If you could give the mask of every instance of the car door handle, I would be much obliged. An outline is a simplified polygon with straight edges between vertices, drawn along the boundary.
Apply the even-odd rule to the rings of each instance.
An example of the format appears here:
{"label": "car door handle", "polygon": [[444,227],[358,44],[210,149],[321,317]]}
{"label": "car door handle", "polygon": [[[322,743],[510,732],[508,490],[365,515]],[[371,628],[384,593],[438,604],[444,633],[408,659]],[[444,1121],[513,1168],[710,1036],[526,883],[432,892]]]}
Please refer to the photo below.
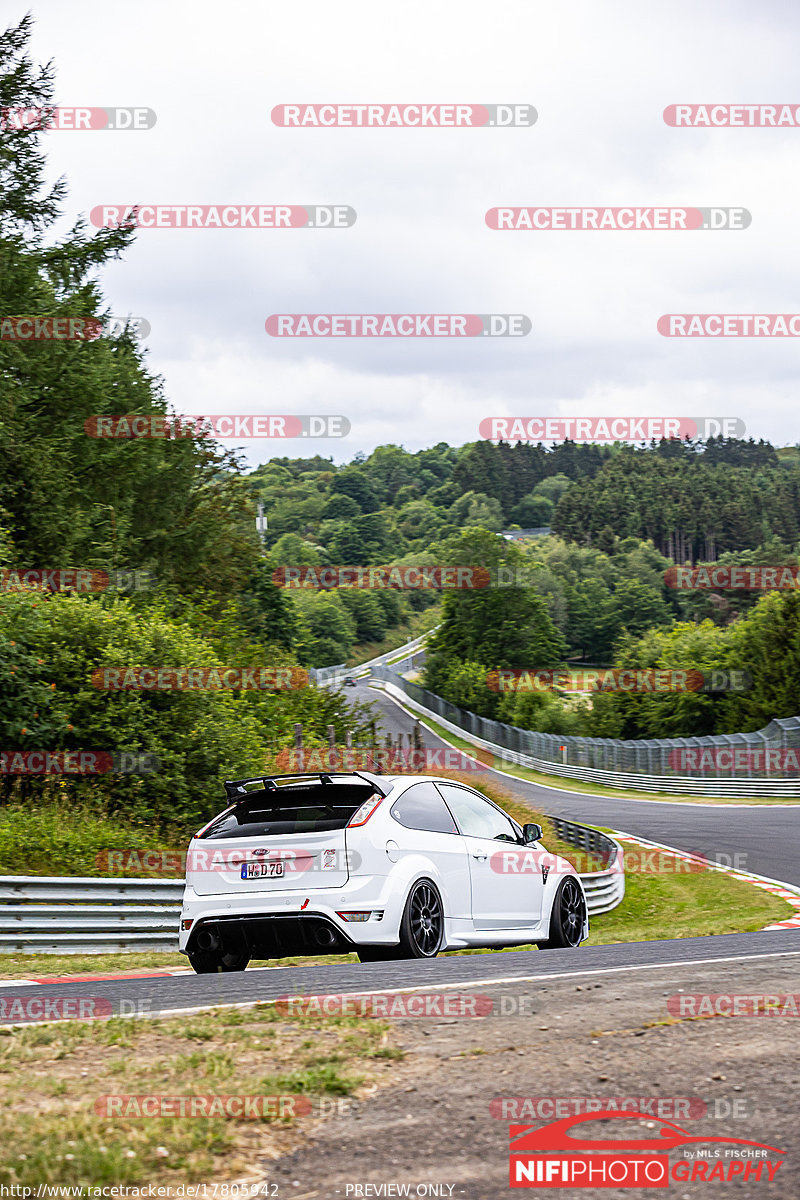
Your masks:
{"label": "car door handle", "polygon": [[472,857],[479,861],[485,861],[487,857],[487,854],[473,854]]}

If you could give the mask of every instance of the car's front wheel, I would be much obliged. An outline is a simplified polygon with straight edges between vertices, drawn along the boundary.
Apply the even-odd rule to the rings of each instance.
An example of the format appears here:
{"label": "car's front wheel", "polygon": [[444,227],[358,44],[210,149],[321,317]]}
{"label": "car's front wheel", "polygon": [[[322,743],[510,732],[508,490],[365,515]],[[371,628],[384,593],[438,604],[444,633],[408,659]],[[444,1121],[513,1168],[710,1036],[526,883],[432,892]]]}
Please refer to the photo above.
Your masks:
{"label": "car's front wheel", "polygon": [[397,954],[402,958],[432,958],[437,955],[444,939],[444,911],[440,894],[432,882],[425,878],[416,882],[412,888],[407,900],[400,927],[400,943]]}
{"label": "car's front wheel", "polygon": [[586,904],[581,887],[573,877],[567,876],[560,884],[555,896],[551,916],[548,941],[539,943],[539,949],[562,948],[576,948],[580,945],[586,918]]}
{"label": "car's front wheel", "polygon": [[188,956],[190,964],[195,972],[199,974],[241,971],[245,970],[249,962],[249,955],[245,952],[226,952],[221,951],[190,952]]}

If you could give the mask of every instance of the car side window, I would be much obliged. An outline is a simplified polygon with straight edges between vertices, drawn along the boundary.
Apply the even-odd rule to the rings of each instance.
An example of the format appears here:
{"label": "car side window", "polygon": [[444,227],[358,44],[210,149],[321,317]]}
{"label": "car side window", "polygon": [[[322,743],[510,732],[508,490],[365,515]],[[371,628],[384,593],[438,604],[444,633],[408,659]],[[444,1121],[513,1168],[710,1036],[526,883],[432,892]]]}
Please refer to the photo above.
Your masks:
{"label": "car side window", "polygon": [[423,783],[410,786],[395,802],[390,811],[390,815],[401,824],[408,828],[427,831],[457,834],[458,830],[451,814],[433,783]]}
{"label": "car side window", "polygon": [[455,817],[461,832],[467,836],[514,842],[518,843],[518,835],[509,818],[482,798],[464,788],[449,784],[437,784],[446,801],[448,807]]}

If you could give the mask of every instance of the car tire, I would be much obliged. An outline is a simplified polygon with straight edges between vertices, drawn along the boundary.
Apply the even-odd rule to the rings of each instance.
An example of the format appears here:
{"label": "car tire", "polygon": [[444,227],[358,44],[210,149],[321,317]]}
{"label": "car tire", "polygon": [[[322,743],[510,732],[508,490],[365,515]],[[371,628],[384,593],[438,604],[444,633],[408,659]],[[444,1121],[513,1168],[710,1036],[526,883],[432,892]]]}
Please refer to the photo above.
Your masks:
{"label": "car tire", "polygon": [[540,949],[579,948],[582,937],[586,916],[586,905],[582,890],[578,882],[572,876],[568,876],[561,881],[555,895],[551,915],[548,941],[538,943]]}
{"label": "car tire", "polygon": [[444,942],[444,907],[438,890],[430,879],[420,879],[413,885],[406,902],[400,926],[400,943],[397,956],[401,958],[435,958]]}
{"label": "car tire", "polygon": [[202,974],[241,971],[245,970],[250,960],[250,956],[245,952],[236,952],[210,951],[188,953],[189,962],[196,974]]}

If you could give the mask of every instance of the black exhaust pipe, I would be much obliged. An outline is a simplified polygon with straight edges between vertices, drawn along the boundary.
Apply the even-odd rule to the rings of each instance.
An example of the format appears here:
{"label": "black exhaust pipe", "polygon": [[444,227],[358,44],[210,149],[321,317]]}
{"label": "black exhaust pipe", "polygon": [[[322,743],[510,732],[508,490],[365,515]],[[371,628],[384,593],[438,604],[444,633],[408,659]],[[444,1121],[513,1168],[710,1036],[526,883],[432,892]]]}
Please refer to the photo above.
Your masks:
{"label": "black exhaust pipe", "polygon": [[199,951],[206,952],[214,952],[219,950],[221,946],[220,937],[214,928],[202,927],[197,931],[196,938],[196,944]]}
{"label": "black exhaust pipe", "polygon": [[337,943],[337,937],[333,930],[323,926],[318,929],[315,936],[319,945],[326,947],[331,947]]}

